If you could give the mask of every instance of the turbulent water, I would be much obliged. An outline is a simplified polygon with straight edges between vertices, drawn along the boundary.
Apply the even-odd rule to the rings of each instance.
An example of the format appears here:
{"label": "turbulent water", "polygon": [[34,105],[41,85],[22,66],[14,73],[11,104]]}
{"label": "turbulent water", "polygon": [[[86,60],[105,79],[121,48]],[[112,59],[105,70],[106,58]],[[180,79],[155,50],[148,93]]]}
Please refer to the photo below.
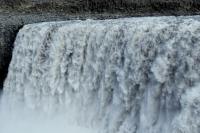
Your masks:
{"label": "turbulent water", "polygon": [[87,133],[91,132],[106,133],[200,133],[200,20],[200,16],[194,17],[163,17],[141,18],[133,18],[110,20],[97,20],[75,21],[43,23],[27,25],[22,28],[18,34],[14,46],[13,57],[10,66],[8,76],[5,82],[1,105],[0,132],[7,133],[39,133],[49,132],[56,133]]}

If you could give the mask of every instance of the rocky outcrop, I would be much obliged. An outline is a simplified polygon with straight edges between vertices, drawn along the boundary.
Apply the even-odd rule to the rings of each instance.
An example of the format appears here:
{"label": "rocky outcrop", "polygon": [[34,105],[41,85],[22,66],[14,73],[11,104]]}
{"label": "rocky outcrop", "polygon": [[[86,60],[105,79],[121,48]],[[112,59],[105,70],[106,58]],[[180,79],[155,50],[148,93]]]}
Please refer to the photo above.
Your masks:
{"label": "rocky outcrop", "polygon": [[151,13],[159,12],[162,14],[175,14],[186,13],[184,14],[192,13],[196,12],[200,10],[200,1],[196,0],[53,0],[55,1],[49,0],[0,0],[1,3],[4,3],[0,6],[5,9],[14,9],[20,11],[27,12],[44,11],[73,13],[92,12],[96,12],[100,13],[105,12],[125,12],[130,14],[135,13],[140,13],[142,14],[146,12]]}
{"label": "rocky outcrop", "polygon": [[16,34],[20,26],[16,24],[12,23],[13,24],[5,23],[0,23],[0,88],[2,88],[3,82],[3,81],[5,78],[7,74],[9,62],[10,62],[11,58],[13,45],[12,45],[14,41],[15,37]]}

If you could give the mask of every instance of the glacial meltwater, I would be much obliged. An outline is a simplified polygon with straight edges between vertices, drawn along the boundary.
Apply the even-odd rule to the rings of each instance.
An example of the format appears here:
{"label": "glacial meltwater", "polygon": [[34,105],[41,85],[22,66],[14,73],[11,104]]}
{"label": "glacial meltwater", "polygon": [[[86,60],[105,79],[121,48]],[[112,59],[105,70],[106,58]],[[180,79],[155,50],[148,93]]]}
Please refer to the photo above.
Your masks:
{"label": "glacial meltwater", "polygon": [[9,67],[9,72],[5,82],[1,98],[0,111],[0,133],[200,133],[200,16],[194,16],[192,17],[153,17],[127,18],[111,20],[86,20],[84,21],[74,20],[63,22],[48,22],[26,25],[20,30],[15,40],[12,60]]}

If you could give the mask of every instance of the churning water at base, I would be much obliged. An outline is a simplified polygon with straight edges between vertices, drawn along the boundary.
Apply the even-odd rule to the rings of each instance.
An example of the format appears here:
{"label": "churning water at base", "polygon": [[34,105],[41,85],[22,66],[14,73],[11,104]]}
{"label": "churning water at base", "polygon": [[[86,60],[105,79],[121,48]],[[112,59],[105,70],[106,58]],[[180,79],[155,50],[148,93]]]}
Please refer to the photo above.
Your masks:
{"label": "churning water at base", "polygon": [[200,133],[200,29],[200,16],[194,17],[167,17],[135,18],[111,20],[94,20],[78,21],[58,22],[34,24],[24,26],[18,34],[14,46],[13,57],[10,66],[8,76],[5,82],[1,105],[0,133],[81,133],[157,133]]}
{"label": "churning water at base", "polygon": [[84,126],[78,122],[74,116],[73,118],[73,113],[69,114],[67,114],[63,112],[54,112],[48,113],[26,108],[24,105],[20,104],[16,104],[12,106],[7,98],[4,97],[0,106],[0,133],[97,133],[98,130],[88,125],[84,125]]}
{"label": "churning water at base", "polygon": [[69,122],[67,118],[66,120],[65,117],[61,116],[63,117],[53,116],[56,118],[48,117],[38,117],[35,113],[35,115],[26,116],[25,118],[24,114],[18,115],[20,114],[14,114],[13,112],[12,116],[8,116],[11,114],[6,113],[8,114],[3,114],[7,116],[1,116],[0,125],[1,123],[1,133],[97,133],[97,130],[94,130],[94,128],[88,127],[86,127],[79,125],[78,124]]}

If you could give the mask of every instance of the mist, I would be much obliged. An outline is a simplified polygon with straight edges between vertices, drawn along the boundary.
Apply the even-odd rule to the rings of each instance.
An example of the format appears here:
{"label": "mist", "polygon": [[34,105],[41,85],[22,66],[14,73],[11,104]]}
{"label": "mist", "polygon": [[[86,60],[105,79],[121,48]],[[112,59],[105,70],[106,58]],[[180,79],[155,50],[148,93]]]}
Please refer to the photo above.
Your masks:
{"label": "mist", "polygon": [[31,111],[31,112],[27,110],[26,111],[18,108],[10,110],[6,109],[2,109],[2,105],[1,107],[0,120],[0,133],[94,133],[98,132],[91,127],[89,126],[80,126],[80,123],[76,122],[71,119],[67,118],[67,114],[59,114],[59,116],[55,114],[48,114],[40,113],[37,111]]}

